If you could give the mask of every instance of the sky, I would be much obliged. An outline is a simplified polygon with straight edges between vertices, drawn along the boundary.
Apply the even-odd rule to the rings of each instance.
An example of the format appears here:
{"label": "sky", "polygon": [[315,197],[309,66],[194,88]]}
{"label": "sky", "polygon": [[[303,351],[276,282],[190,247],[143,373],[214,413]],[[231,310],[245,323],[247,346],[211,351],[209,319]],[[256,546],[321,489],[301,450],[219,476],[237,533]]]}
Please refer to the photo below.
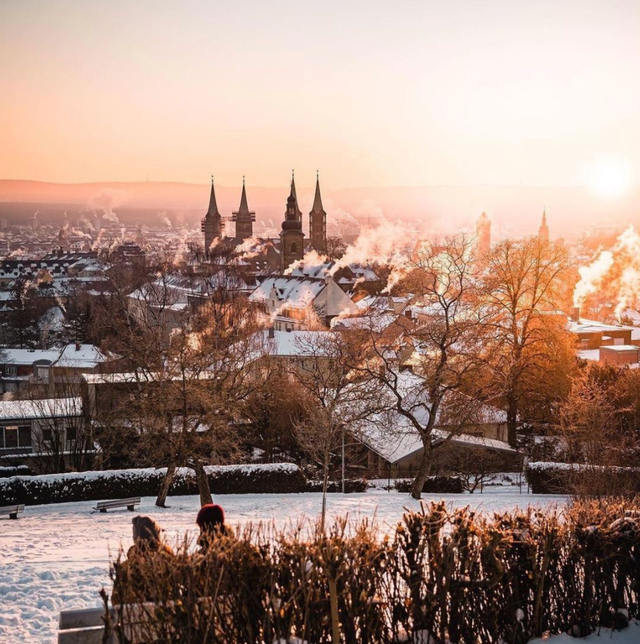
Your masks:
{"label": "sky", "polygon": [[614,196],[640,180],[640,2],[636,0],[485,0],[321,1],[112,0],[105,2],[81,0],[0,0],[0,178],[65,182],[154,180],[205,183],[212,173],[221,184],[238,185],[243,174],[254,186],[285,186],[292,168],[310,185],[317,169],[331,187],[461,185],[592,186],[597,193]]}

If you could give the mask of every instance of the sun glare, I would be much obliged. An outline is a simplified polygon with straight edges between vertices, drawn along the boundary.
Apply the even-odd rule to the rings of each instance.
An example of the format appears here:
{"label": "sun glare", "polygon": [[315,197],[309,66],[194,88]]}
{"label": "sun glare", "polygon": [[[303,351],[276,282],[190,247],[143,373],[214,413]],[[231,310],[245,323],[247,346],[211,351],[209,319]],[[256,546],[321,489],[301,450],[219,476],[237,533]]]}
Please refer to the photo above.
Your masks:
{"label": "sun glare", "polygon": [[618,159],[601,159],[594,163],[591,170],[588,182],[591,189],[597,194],[603,197],[611,198],[623,196],[628,191],[631,186],[632,180],[632,174],[630,165]]}

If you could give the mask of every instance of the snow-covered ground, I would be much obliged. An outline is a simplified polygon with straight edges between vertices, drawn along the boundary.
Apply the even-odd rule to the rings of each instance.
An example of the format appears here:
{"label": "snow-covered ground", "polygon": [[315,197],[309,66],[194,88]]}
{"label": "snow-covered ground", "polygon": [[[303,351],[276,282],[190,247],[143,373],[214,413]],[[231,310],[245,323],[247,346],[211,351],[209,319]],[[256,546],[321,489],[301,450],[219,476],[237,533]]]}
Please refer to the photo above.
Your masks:
{"label": "snow-covered ground", "polygon": [[[28,506],[18,521],[0,518],[0,642],[28,644],[55,642],[60,608],[78,608],[100,605],[98,590],[109,583],[108,568],[110,553],[116,554],[121,544],[127,549],[131,543],[131,512],[116,511],[105,514],[92,512],[96,501],[42,506]],[[263,521],[282,527],[296,522],[302,517],[314,519],[320,511],[321,493],[279,495],[224,495],[214,499],[223,506],[232,525]],[[419,509],[419,503],[405,494],[373,490],[363,494],[329,494],[328,509],[330,517],[348,514],[350,518],[375,517],[382,532],[391,530],[402,515],[404,508]],[[531,505],[540,507],[564,504],[565,497],[520,494],[518,487],[485,488],[484,494],[462,495],[425,495],[426,502],[443,498],[453,507],[469,505],[487,513]],[[187,531],[196,534],[195,518],[200,504],[197,496],[170,497],[168,509],[156,508],[152,497],[144,497],[138,513],[150,515],[164,527],[169,544],[181,538]]]}

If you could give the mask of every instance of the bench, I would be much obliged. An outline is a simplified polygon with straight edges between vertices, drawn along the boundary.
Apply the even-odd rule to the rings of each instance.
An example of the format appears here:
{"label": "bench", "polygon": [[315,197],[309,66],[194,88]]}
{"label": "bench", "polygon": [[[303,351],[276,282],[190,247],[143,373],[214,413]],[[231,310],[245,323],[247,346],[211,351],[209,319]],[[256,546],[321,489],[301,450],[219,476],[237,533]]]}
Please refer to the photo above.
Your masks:
{"label": "bench", "polygon": [[0,507],[0,516],[9,515],[9,519],[17,519],[19,514],[24,512],[25,506],[24,504],[19,504],[15,505],[8,506]]}
{"label": "bench", "polygon": [[125,507],[130,511],[134,511],[135,506],[141,503],[141,497],[134,497],[130,498],[97,502],[96,510],[105,513],[111,509],[123,508]]}
{"label": "bench", "polygon": [[[100,607],[84,609],[70,609],[61,611],[59,621],[58,644],[121,644],[117,633],[121,633],[126,644],[146,644],[150,642],[164,640],[162,634],[153,632],[153,627],[148,621],[149,617],[156,613],[158,606],[151,601],[139,604],[127,604],[109,607],[109,616],[111,624],[111,632],[105,633],[105,626],[104,621],[105,611],[104,607]],[[212,598],[201,598],[198,602],[203,602],[202,614],[211,614],[213,607]],[[165,606],[170,606],[175,603],[171,600]]]}
{"label": "bench", "polygon": [[[105,609],[101,607],[96,608],[64,610],[60,612],[58,640],[58,644],[103,644],[105,630],[103,618],[105,614]],[[110,636],[107,639],[108,644],[114,644],[114,638]],[[113,608],[110,613],[113,615]]]}

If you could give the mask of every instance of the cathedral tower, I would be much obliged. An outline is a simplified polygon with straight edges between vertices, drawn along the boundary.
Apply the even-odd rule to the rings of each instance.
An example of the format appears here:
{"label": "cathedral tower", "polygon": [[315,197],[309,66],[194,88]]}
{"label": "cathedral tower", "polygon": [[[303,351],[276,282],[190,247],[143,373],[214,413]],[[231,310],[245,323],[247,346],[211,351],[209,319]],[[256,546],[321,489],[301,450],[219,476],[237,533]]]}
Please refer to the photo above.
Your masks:
{"label": "cathedral tower", "polygon": [[326,222],[326,213],[323,208],[319,183],[319,176],[317,176],[315,195],[312,209],[309,214],[309,235],[311,243],[311,247],[315,250],[320,253],[326,252],[327,245]]}
{"label": "cathedral tower", "polygon": [[544,243],[548,243],[550,238],[549,235],[549,229],[547,224],[546,213],[546,208],[543,212],[542,221],[538,233],[538,239]]}
{"label": "cathedral tower", "polygon": [[213,175],[212,177],[209,207],[206,215],[202,220],[201,225],[201,229],[204,234],[204,245],[205,255],[208,255],[212,244],[215,239],[221,237],[222,233],[222,218],[218,210],[215,194]]}
{"label": "cathedral tower", "polygon": [[253,223],[255,220],[255,212],[249,211],[247,200],[245,184],[245,179],[243,176],[243,183],[241,199],[239,210],[232,213],[232,219],[236,224],[236,238],[244,240],[253,236]]}
{"label": "cathedral tower", "polygon": [[476,225],[476,246],[479,257],[486,257],[490,251],[491,241],[491,221],[486,213],[484,211],[478,219]]}
{"label": "cathedral tower", "polygon": [[295,183],[292,175],[291,191],[287,201],[285,216],[280,234],[281,242],[280,246],[281,258],[281,271],[284,272],[294,261],[301,260],[304,254],[304,234],[302,230],[301,212],[299,211],[295,190]]}

